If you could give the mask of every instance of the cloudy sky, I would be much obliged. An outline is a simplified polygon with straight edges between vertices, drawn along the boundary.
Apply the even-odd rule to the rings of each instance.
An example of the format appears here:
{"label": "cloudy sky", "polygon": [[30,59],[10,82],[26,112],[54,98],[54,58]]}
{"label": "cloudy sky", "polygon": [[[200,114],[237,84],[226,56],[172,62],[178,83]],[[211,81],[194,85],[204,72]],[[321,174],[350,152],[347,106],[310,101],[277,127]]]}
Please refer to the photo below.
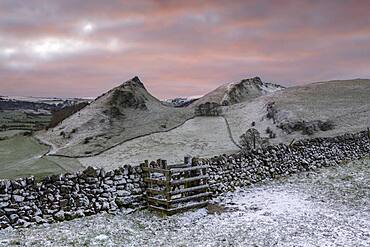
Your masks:
{"label": "cloudy sky", "polygon": [[0,95],[67,96],[96,96],[136,75],[142,80],[151,93],[160,98],[203,94],[221,84],[259,75],[264,81],[278,83],[288,86],[323,80],[357,78],[370,78],[370,0],[337,0],[247,1],[200,1],[160,1],[143,1],[83,0],[79,1],[23,0],[0,0]]}

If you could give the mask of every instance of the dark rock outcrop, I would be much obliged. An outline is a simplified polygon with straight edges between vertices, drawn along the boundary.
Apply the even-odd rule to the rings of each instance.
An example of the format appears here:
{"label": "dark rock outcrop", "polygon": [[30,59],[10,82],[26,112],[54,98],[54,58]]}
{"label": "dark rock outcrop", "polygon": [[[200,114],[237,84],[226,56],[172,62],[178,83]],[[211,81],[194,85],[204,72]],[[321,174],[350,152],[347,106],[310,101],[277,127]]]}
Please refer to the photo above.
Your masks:
{"label": "dark rock outcrop", "polygon": [[316,132],[321,131],[327,131],[333,129],[334,129],[334,124],[332,121],[328,120],[324,121],[320,120],[314,120],[310,121],[289,121],[278,124],[277,127],[281,128],[283,130],[287,133],[291,133],[295,131],[300,131],[304,135],[312,135]]}

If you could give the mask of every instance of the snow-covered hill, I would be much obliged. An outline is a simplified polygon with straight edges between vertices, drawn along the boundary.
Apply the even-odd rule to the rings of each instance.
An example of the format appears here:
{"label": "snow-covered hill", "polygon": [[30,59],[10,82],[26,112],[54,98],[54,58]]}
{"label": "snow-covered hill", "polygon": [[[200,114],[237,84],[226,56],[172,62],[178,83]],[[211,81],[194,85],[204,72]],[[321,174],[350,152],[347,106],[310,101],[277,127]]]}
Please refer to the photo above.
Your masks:
{"label": "snow-covered hill", "polygon": [[[220,87],[186,107],[174,107],[162,102],[149,94],[138,78],[133,78],[99,97],[88,106],[65,120],[56,127],[38,135],[39,139],[52,144],[54,153],[68,156],[81,157],[80,161],[85,165],[92,165],[106,167],[119,166],[120,160],[124,163],[138,164],[149,157],[157,157],[176,161],[186,154],[206,156],[214,155],[216,151],[234,152],[238,149],[233,143],[239,142],[240,136],[250,128],[256,128],[264,138],[268,138],[270,143],[289,142],[303,138],[322,136],[330,136],[363,130],[370,125],[370,102],[368,94],[370,87],[370,80],[355,80],[323,82],[288,88],[263,82],[258,78],[245,79],[238,83],[227,84]],[[217,120],[212,117],[195,118],[194,121],[187,121],[195,117],[195,111],[201,102],[217,102],[222,105],[222,111]],[[90,158],[82,158],[87,156],[95,156]]]}
{"label": "snow-covered hill", "polygon": [[[368,94],[370,90],[370,80],[348,80],[346,81],[335,81],[316,83],[283,89],[273,93],[266,93],[256,98],[231,105],[222,107],[221,117],[197,117],[179,128],[170,131],[128,141],[100,155],[80,160],[83,165],[98,165],[108,167],[116,166],[121,162],[133,164],[138,164],[148,158],[164,158],[170,161],[181,161],[182,156],[189,154],[194,156],[199,155],[203,157],[212,156],[217,152],[228,153],[238,149],[229,139],[239,142],[241,135],[251,128],[258,130],[262,137],[267,138],[270,143],[290,143],[293,139],[298,140],[304,138],[339,135],[348,132],[355,132],[363,130],[370,125],[370,102]],[[328,121],[333,123],[331,129],[329,125],[325,125]],[[271,108],[275,116],[270,116]],[[226,120],[223,126],[222,117]]]}
{"label": "snow-covered hill", "polygon": [[235,82],[229,83],[222,85],[204,96],[198,100],[191,104],[191,106],[198,106],[205,103],[210,102],[216,103],[220,105],[227,106],[243,102],[244,101],[252,100],[260,96],[284,89],[282,86],[270,83],[262,82],[259,77],[253,77],[255,78],[244,79],[239,82]]}
{"label": "snow-covered hill", "polygon": [[180,97],[171,99],[167,99],[163,100],[163,103],[170,106],[179,107],[186,107],[188,106],[203,96],[200,95],[196,95],[198,96]]}
{"label": "snow-covered hill", "polygon": [[165,131],[181,124],[192,117],[192,111],[187,109],[183,109],[166,106],[147,91],[139,79],[135,77],[128,81],[100,96],[89,105],[73,115],[66,119],[56,127],[38,135],[40,139],[55,144],[57,148],[54,151],[58,154],[73,156],[84,156],[98,153],[113,146],[128,140],[155,132]]}

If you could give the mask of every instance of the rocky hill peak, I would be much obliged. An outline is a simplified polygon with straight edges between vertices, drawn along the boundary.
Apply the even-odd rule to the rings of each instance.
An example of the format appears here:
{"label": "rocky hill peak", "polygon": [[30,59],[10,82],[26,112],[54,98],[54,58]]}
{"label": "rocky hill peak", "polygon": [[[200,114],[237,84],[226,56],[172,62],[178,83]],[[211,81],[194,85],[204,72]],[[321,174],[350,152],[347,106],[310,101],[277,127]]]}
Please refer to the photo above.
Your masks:
{"label": "rocky hill peak", "polygon": [[195,106],[203,104],[208,102],[217,104],[225,106],[239,103],[244,101],[251,100],[262,95],[283,89],[283,87],[275,84],[263,82],[260,77],[254,77],[252,78],[242,79],[241,81],[229,83],[222,85],[206,95],[194,103]]}
{"label": "rocky hill peak", "polygon": [[262,78],[255,76],[257,77],[242,79],[241,82],[238,84],[243,83],[250,83],[259,84],[263,84],[262,80],[260,79]]}
{"label": "rocky hill peak", "polygon": [[144,85],[137,76],[136,76],[131,79],[127,81],[126,81],[119,86],[118,88],[131,87],[138,87],[142,88],[146,90]]}
{"label": "rocky hill peak", "polygon": [[110,105],[113,110],[113,115],[120,115],[119,113],[128,108],[134,109],[147,110],[147,102],[150,101],[157,100],[149,94],[144,85],[136,75],[135,77],[123,83],[119,86],[113,89],[109,92],[108,103],[109,107]]}

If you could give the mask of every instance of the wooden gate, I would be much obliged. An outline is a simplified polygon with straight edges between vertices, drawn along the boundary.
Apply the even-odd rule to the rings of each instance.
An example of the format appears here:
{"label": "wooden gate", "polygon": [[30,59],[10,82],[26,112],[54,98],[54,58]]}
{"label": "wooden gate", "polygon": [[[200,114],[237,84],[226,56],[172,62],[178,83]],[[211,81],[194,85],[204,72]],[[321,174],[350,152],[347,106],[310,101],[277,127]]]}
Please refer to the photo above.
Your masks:
{"label": "wooden gate", "polygon": [[159,160],[156,162],[152,162],[149,164],[147,160],[142,166],[144,173],[144,181],[147,185],[146,196],[148,207],[150,209],[164,213],[169,215],[195,208],[203,207],[207,205],[210,194],[209,192],[208,177],[207,173],[208,167],[207,165],[198,165],[190,161],[190,157],[185,157],[183,164],[168,165],[165,160]]}

